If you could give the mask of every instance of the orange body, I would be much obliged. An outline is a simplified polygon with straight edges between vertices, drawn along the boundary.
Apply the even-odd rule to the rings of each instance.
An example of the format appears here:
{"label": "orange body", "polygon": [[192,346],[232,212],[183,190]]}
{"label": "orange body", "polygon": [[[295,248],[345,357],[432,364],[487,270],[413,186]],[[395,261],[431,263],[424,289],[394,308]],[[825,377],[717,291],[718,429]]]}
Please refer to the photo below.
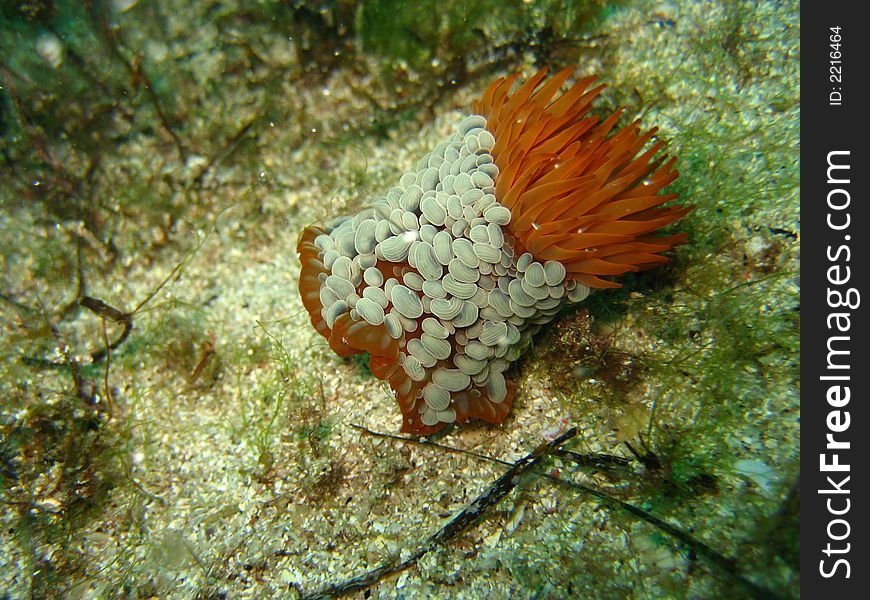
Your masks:
{"label": "orange body", "polygon": [[[620,287],[610,277],[655,266],[668,260],[660,254],[685,240],[683,234],[657,238],[653,233],[685,215],[692,207],[662,205],[676,196],[658,193],[677,177],[673,158],[656,157],[664,142],[649,143],[656,129],[642,133],[637,121],[611,134],[621,110],[601,121],[587,113],[603,86],[589,88],[594,78],[582,79],[556,97],[572,71],[567,68],[545,82],[546,70],[541,70],[512,92],[517,75],[496,80],[472,108],[481,117],[468,117],[448,144],[442,144],[368,213],[331,231],[310,225],[302,234],[297,249],[303,266],[298,289],[314,326],[340,357],[367,351],[373,375],[390,383],[404,416],[403,431],[427,435],[451,423],[477,419],[498,424],[510,411],[515,387],[501,375],[513,354],[511,348],[555,315],[562,303],[582,299],[590,288]],[[430,258],[448,246],[456,252],[437,263]],[[416,298],[405,301],[408,291],[417,295],[423,308],[416,327],[412,317],[419,312]],[[453,321],[445,314],[451,302],[464,310]],[[326,263],[341,264],[344,281]],[[403,301],[397,313],[388,291]],[[503,241],[498,259],[493,252],[494,240]],[[459,299],[444,291],[445,287],[466,298]],[[433,245],[433,231],[442,235]],[[480,268],[479,278],[468,269]],[[391,252],[402,259],[387,260]]]}

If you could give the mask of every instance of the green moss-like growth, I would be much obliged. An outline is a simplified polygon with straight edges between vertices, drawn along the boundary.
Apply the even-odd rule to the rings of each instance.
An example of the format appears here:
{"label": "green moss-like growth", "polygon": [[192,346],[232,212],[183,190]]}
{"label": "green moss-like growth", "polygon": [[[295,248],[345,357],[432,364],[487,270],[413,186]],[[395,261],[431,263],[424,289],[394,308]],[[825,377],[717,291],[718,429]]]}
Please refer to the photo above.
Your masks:
{"label": "green moss-like growth", "polygon": [[139,330],[134,338],[119,349],[115,358],[120,364],[128,368],[144,361],[162,365],[162,371],[173,374],[178,384],[207,388],[221,376],[222,370],[221,352],[216,348],[218,342],[213,325],[209,323],[203,312],[191,306],[178,303],[169,303],[141,316]]}
{"label": "green moss-like growth", "polygon": [[495,20],[517,11],[516,6],[509,3],[478,0],[471,2],[440,2],[436,0],[428,0],[411,4],[401,0],[377,0],[363,3],[358,10],[356,21],[356,30],[364,51],[376,53],[392,60],[402,60],[415,69],[429,69],[432,61],[451,61],[462,48],[474,47],[481,43],[483,21]]}
{"label": "green moss-like growth", "polygon": [[87,404],[84,396],[56,393],[53,398],[34,398],[23,386],[14,389],[4,386],[4,406],[0,433],[0,497],[7,511],[7,524],[22,553],[19,559],[35,574],[30,583],[33,596],[51,597],[71,579],[87,573],[88,565],[72,541],[93,519],[101,514],[110,490],[124,482],[122,441],[117,432],[107,426],[99,406]]}
{"label": "green moss-like growth", "polygon": [[528,3],[481,0],[465,2],[429,0],[411,3],[400,0],[367,0],[359,5],[356,20],[356,31],[362,50],[379,55],[395,63],[402,63],[418,71],[442,72],[444,66],[489,54],[496,47],[519,43],[542,44],[555,47],[561,43],[574,41],[600,17],[614,8],[604,2],[592,1],[548,0]]}

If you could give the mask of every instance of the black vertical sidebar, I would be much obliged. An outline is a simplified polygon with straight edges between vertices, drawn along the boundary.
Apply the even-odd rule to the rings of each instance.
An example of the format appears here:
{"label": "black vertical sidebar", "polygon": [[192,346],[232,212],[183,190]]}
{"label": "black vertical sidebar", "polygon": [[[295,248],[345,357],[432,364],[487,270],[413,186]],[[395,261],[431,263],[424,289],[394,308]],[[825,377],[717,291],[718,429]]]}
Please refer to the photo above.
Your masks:
{"label": "black vertical sidebar", "polygon": [[870,531],[867,526],[870,509],[870,366],[870,333],[867,326],[870,307],[870,289],[867,284],[870,267],[870,199],[867,182],[870,178],[867,75],[870,70],[870,22],[859,12],[860,2],[803,2],[801,9],[801,308],[801,589],[802,597],[848,599],[870,597]]}

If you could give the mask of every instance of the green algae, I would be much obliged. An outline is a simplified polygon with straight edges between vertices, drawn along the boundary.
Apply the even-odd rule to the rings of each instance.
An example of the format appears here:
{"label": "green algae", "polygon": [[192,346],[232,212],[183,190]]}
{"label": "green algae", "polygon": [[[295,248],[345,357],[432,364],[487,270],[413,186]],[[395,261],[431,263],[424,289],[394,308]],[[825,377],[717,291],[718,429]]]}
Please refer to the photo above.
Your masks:
{"label": "green algae", "polygon": [[529,44],[555,48],[562,44],[571,44],[594,29],[595,25],[615,11],[621,2],[547,0],[536,2],[500,2],[489,0],[466,2],[428,0],[412,3],[401,0],[370,0],[359,4],[356,15],[355,28],[361,48],[385,60],[389,68],[409,68],[422,73],[463,72],[468,68],[463,62],[474,56],[479,60],[514,46]]}

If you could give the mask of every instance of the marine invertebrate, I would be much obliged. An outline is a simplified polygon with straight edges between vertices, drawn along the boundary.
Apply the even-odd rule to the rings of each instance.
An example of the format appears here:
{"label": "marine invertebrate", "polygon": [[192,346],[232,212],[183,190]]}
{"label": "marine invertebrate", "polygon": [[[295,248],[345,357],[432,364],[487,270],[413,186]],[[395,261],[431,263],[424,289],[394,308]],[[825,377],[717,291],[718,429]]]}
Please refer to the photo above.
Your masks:
{"label": "marine invertebrate", "polygon": [[595,288],[620,287],[608,278],[668,261],[661,254],[684,240],[684,235],[657,237],[651,234],[685,215],[692,207],[662,205],[676,195],[658,193],[678,176],[672,159],[659,155],[661,140],[646,148],[656,130],[641,131],[638,120],[610,135],[622,111],[602,121],[588,114],[592,102],[604,86],[591,87],[595,77],[584,78],[556,97],[572,70],[564,69],[545,83],[546,70],[540,71],[511,92],[518,75],[497,79],[473,106],[474,114],[462,119],[454,133],[400,178],[400,183],[359,213],[335,219],[325,227],[308,226],[296,246],[302,262],[299,289],[314,326],[340,357],[368,351],[372,373],[392,386],[404,417],[403,431],[429,435],[449,423],[477,419],[495,424],[503,420],[511,408],[515,387],[502,375],[538,328],[551,320],[565,303],[580,302]]}

